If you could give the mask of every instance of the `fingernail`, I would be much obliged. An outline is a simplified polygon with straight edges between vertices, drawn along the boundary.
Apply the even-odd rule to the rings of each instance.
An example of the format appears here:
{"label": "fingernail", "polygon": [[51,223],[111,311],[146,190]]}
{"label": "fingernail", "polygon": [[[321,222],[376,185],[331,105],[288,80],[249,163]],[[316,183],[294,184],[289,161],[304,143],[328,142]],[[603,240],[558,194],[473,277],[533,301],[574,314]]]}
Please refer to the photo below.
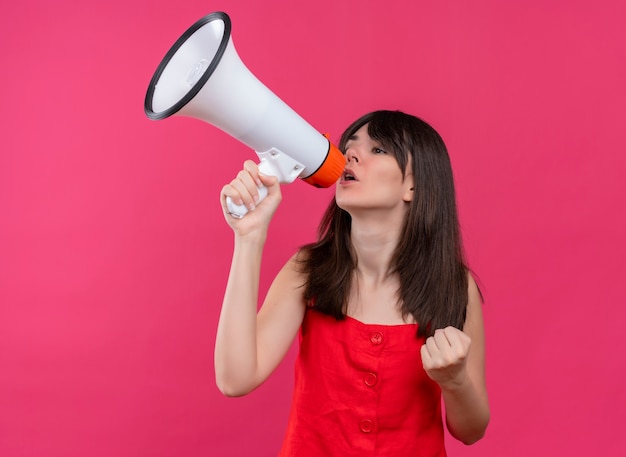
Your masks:
{"label": "fingernail", "polygon": [[249,210],[252,211],[255,209],[255,205],[251,203],[251,204],[248,205]]}
{"label": "fingernail", "polygon": [[256,204],[257,203],[258,204],[260,200],[260,196],[258,194],[254,196],[254,200]]}

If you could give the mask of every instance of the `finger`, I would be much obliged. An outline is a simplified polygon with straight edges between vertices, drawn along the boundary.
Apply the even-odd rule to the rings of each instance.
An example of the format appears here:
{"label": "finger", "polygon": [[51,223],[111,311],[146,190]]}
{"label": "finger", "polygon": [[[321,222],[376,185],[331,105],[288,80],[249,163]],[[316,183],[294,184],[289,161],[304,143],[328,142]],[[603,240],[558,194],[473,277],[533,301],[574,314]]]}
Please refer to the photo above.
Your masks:
{"label": "finger", "polygon": [[245,205],[250,209],[250,200],[251,198],[248,194],[247,203],[242,196],[242,193],[247,194],[245,187],[237,180],[235,180],[230,184],[224,187],[221,194],[221,203],[223,210],[225,214],[231,215],[231,209],[229,206],[229,199],[234,205],[241,206]]}
{"label": "finger", "polygon": [[260,202],[259,190],[259,186],[257,186],[254,176],[247,170],[241,170],[233,184],[233,186],[238,190],[245,205],[251,210]]}
{"label": "finger", "polygon": [[246,160],[244,163],[243,167],[250,175],[254,181],[257,187],[259,187],[263,185],[262,181],[261,181],[259,169],[257,164],[251,160]]}
{"label": "finger", "polygon": [[456,349],[453,348],[447,336],[446,332],[442,329],[438,329],[433,336],[434,345],[437,349],[437,353],[436,360],[443,365],[448,365],[453,363],[457,358]]}
{"label": "finger", "polygon": [[440,351],[446,351],[450,349],[450,343],[444,330],[442,329],[437,329],[434,335],[433,336],[433,340],[434,338],[436,344]]}
{"label": "finger", "polygon": [[460,330],[454,327],[447,327],[444,331],[446,337],[449,342],[452,353],[459,358],[463,358],[467,355],[469,348],[471,340],[468,335],[467,335]]}
{"label": "finger", "polygon": [[420,353],[422,361],[424,367],[430,367],[432,363],[432,358],[430,354],[426,343],[424,344],[423,344],[420,350]]}
{"label": "finger", "polygon": [[427,339],[425,344],[426,346],[428,351],[431,358],[432,360],[440,355],[440,349],[439,349],[434,337],[432,336],[428,338]]}
{"label": "finger", "polygon": [[223,209],[227,211],[227,198],[230,198],[234,204],[239,205],[244,204],[240,198],[238,193],[230,184],[226,184],[222,189],[220,193],[220,201]]}
{"label": "finger", "polygon": [[258,176],[262,185],[264,185],[269,188],[268,189],[279,184],[278,178],[276,176],[268,175],[261,173]]}

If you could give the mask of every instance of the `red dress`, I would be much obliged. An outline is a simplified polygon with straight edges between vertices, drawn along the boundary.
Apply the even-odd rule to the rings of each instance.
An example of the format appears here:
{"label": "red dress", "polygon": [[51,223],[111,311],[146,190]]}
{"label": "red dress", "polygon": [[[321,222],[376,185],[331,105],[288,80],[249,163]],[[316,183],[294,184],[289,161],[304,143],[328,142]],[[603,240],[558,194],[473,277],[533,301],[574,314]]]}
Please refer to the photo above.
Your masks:
{"label": "red dress", "polygon": [[446,457],[441,409],[441,393],[438,385],[429,378],[423,368],[419,351],[425,339],[416,337],[417,324],[397,325],[365,324],[348,316],[342,321],[309,308],[306,312],[300,332],[300,349],[295,368],[295,388],[286,436],[279,457],[329,457],[333,456],[384,457],[421,456]]}

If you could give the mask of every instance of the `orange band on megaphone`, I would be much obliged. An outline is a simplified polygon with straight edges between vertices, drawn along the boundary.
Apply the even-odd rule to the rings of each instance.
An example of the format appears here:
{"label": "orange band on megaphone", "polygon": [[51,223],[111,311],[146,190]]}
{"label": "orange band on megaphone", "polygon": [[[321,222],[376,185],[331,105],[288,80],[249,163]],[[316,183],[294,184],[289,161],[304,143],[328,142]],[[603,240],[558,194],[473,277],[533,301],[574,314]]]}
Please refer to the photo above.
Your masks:
{"label": "orange band on megaphone", "polygon": [[[306,182],[317,187],[329,187],[335,184],[345,169],[346,159],[345,157],[337,147],[329,141],[329,150],[326,159],[318,169],[311,175],[303,179]],[[327,135],[324,136],[328,139]]]}

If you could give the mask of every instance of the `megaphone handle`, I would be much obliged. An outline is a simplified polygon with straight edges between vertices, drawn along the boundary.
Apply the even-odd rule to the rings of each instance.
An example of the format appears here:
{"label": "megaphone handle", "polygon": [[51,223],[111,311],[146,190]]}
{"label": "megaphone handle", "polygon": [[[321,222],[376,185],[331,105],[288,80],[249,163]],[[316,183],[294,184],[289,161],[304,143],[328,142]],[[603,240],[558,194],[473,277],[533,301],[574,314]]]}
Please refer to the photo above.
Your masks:
{"label": "megaphone handle", "polygon": [[[230,215],[236,218],[242,218],[249,212],[248,208],[244,205],[238,205],[234,203],[230,197],[227,197],[227,205],[228,211]],[[276,172],[269,161],[265,160],[261,160],[258,166],[259,171],[265,175],[276,176]],[[261,202],[268,194],[268,189],[263,185],[258,187],[259,199],[257,204]]]}

